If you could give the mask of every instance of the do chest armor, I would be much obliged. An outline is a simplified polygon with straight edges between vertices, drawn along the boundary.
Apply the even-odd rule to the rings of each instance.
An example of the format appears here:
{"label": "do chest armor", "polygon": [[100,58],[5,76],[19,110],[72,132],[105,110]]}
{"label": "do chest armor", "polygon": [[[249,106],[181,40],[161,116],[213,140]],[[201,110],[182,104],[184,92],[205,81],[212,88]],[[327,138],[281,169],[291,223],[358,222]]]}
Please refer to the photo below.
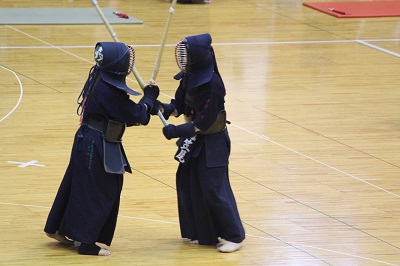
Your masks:
{"label": "do chest armor", "polygon": [[198,89],[196,88],[192,88],[194,89],[186,89],[185,99],[184,101],[186,105],[186,109],[185,110],[184,115],[190,117],[195,115],[198,111],[199,107],[198,94]]}
{"label": "do chest armor", "polygon": [[[195,89],[186,90],[185,99],[184,101],[186,105],[186,108],[184,114],[186,122],[188,122],[192,121],[199,109],[199,103],[198,99],[199,95],[198,90],[197,88],[193,88]],[[225,130],[227,121],[226,118],[226,112],[225,110],[221,110],[218,114],[216,119],[210,127],[205,131],[200,131],[196,133],[199,135],[205,135],[219,133]]]}

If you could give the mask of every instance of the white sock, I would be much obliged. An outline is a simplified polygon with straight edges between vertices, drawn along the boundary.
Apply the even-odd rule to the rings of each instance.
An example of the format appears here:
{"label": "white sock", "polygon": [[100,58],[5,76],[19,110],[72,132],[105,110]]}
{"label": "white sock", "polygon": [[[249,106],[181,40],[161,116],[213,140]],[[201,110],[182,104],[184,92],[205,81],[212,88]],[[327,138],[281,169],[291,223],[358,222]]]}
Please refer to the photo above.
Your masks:
{"label": "white sock", "polygon": [[236,243],[228,241],[224,241],[226,242],[216,248],[221,252],[228,253],[233,252],[238,250],[243,246],[242,242],[240,243]]}

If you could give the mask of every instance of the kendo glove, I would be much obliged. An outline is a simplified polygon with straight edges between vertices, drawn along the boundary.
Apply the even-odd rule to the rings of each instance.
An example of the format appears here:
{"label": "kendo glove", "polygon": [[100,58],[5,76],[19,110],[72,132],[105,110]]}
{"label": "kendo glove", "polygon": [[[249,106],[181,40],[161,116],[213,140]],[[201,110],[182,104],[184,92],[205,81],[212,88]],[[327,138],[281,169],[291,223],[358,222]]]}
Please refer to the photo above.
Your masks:
{"label": "kendo glove", "polygon": [[144,91],[144,95],[139,102],[140,103],[146,104],[148,107],[148,109],[146,109],[150,112],[153,108],[156,102],[156,100],[159,95],[159,87],[155,85],[148,85],[142,90]]}
{"label": "kendo glove", "polygon": [[187,122],[189,123],[182,124],[177,126],[170,124],[162,128],[165,137],[169,140],[173,138],[182,137],[188,138],[191,137],[195,136],[195,128],[192,122]]}
{"label": "kendo glove", "polygon": [[167,121],[171,114],[172,113],[175,111],[176,108],[175,105],[171,104],[167,104],[163,103],[158,100],[156,100],[156,102],[151,112],[151,115],[156,115],[158,114],[158,110],[161,110],[161,112]]}

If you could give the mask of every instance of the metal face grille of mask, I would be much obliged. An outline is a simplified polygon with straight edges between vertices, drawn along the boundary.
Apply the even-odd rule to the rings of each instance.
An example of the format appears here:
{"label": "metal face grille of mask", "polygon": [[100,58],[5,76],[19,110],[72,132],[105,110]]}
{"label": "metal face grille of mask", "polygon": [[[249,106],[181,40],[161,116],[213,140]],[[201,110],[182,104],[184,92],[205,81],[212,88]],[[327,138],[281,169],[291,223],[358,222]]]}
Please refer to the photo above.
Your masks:
{"label": "metal face grille of mask", "polygon": [[133,47],[129,45],[127,45],[129,49],[129,55],[130,59],[129,57],[128,73],[127,75],[131,73],[133,69],[135,61],[135,51]]}
{"label": "metal face grille of mask", "polygon": [[188,69],[188,51],[187,46],[185,42],[187,40],[183,39],[176,45],[175,50],[175,56],[178,67],[184,72],[186,73]]}

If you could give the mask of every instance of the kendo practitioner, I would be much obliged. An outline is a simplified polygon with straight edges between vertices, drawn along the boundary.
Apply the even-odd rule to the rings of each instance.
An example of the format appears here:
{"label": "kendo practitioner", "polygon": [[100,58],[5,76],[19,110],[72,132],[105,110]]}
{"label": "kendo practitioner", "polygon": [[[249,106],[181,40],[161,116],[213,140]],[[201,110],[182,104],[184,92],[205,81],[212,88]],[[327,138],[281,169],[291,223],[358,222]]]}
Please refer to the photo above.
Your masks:
{"label": "kendo practitioner", "polygon": [[178,117],[183,114],[186,122],[179,125],[169,124],[162,129],[164,135],[167,139],[178,138],[177,142],[178,150],[174,157],[179,163],[176,175],[176,180],[178,207],[181,235],[192,243],[197,243],[203,245],[217,245],[219,252],[233,252],[241,248],[245,233],[239,214],[235,198],[230,183],[228,173],[228,164],[231,146],[226,124],[226,113],[224,103],[224,98],[226,93],[224,84],[217,67],[214,51],[211,45],[212,39],[208,33],[184,38],[176,45],[175,52],[177,64],[181,71],[174,78],[180,81],[174,97],[169,104],[158,102],[151,114],[156,114],[157,108],[162,111],[163,115],[167,120],[171,115]]}
{"label": "kendo practitioner", "polygon": [[81,117],[81,124],[75,135],[71,154],[70,161],[47,219],[44,230],[46,235],[68,245],[76,243],[79,254],[90,255],[110,255],[111,251],[99,247],[96,242],[110,246],[116,226],[119,209],[121,192],[123,184],[123,173],[127,172],[132,173],[131,168],[124,151],[121,140],[126,127],[138,125],[148,125],[150,118],[150,112],[159,94],[158,86],[145,86],[143,96],[137,104],[128,96],[141,94],[129,88],[126,83],[126,76],[132,71],[135,60],[135,51],[131,46],[118,42],[100,42],[95,45],[94,57],[96,64],[91,68],[88,78],[78,99],[78,108],[77,112]]}

